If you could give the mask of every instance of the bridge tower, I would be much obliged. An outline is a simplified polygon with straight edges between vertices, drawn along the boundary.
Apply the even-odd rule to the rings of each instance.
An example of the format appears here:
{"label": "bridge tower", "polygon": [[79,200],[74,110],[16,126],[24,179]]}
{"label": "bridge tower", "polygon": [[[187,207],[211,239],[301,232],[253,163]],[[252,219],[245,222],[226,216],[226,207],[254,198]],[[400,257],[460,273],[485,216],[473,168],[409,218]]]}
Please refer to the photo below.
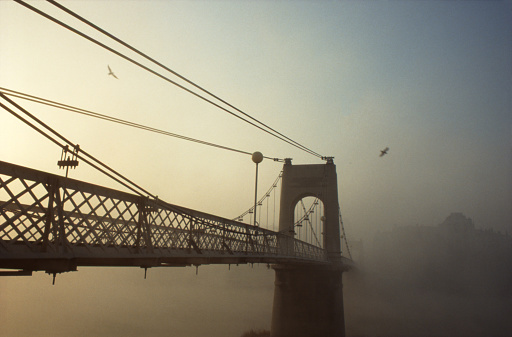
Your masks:
{"label": "bridge tower", "polygon": [[285,264],[274,265],[275,275],[275,284],[271,331],[271,337],[345,337],[345,329],[342,284],[342,273],[344,269],[341,256],[341,246],[339,222],[339,210],[336,168],[332,159],[328,157],[327,164],[307,165],[292,165],[291,160],[286,160],[283,168],[279,223],[279,231],[287,236],[280,243],[280,248],[289,252],[294,250],[293,241],[288,239],[294,237],[294,210],[296,205],[302,198],[310,196],[319,198],[323,203],[324,207],[323,232],[323,246],[327,253],[329,263],[325,265]]}

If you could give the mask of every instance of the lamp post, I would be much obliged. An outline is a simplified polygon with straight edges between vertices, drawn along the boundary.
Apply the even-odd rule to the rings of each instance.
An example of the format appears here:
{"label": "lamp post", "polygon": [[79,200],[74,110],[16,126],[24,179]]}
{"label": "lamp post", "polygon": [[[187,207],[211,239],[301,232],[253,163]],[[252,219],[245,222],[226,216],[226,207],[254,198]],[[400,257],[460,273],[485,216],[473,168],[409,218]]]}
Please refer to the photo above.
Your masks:
{"label": "lamp post", "polygon": [[255,190],[254,209],[254,224],[256,227],[257,211],[257,195],[258,175],[258,164],[262,162],[263,158],[263,156],[261,152],[254,152],[252,155],[252,160],[256,165],[256,171],[255,186]]}

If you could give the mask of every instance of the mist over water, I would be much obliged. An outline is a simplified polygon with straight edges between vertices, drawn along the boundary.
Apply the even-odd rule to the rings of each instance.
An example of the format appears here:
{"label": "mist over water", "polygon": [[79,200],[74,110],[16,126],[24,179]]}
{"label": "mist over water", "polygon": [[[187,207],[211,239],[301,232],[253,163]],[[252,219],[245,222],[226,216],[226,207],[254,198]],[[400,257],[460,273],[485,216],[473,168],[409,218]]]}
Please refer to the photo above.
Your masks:
{"label": "mist over water", "polygon": [[[51,277],[39,271],[31,277],[0,278],[0,310],[1,336],[171,336],[192,337],[209,336],[220,337],[227,336],[240,337],[244,332],[270,330],[274,284],[274,271],[265,265],[227,266],[200,266],[197,275],[194,268],[155,268],[148,270],[148,277],[144,280],[144,270],[137,268],[81,268],[76,272],[58,275],[55,286],[51,286]],[[373,233],[373,239],[364,241],[360,246],[353,244],[352,251],[358,267],[344,274],[344,300],[347,337],[398,336],[459,337],[509,336],[512,328],[508,315],[512,310],[512,237],[490,230],[482,230],[463,215],[454,215],[452,220],[439,225],[410,225]],[[20,325],[20,316],[26,323]],[[51,306],[51,313],[44,314]]]}
{"label": "mist over water", "polygon": [[509,336],[512,328],[508,315],[512,310],[512,237],[489,230],[477,230],[470,219],[459,213],[453,213],[440,226],[402,226],[386,231],[376,233],[373,240],[363,245],[358,268],[344,275],[345,310],[348,336]]}

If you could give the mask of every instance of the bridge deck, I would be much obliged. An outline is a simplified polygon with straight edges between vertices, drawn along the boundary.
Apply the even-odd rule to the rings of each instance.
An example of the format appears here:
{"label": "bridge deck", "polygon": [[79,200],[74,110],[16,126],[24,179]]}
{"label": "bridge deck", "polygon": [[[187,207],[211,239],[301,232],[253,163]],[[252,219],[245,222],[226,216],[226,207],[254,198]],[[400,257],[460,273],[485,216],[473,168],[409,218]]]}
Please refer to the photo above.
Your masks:
{"label": "bridge deck", "polygon": [[301,263],[330,264],[323,249],[276,232],[175,205],[67,178],[0,161],[0,268],[7,268],[27,270],[45,270],[49,272],[60,272],[74,270],[79,266],[179,266],[207,264],[268,263]]}

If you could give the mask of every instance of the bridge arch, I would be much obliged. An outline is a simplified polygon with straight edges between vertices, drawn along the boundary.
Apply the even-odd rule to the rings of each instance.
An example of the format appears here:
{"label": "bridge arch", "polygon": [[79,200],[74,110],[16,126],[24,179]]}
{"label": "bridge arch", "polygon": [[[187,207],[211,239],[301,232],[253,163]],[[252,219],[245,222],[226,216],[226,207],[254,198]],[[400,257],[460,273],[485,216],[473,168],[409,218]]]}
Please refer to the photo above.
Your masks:
{"label": "bridge arch", "polygon": [[[287,161],[283,168],[280,205],[279,222],[279,231],[284,234],[290,237],[294,237],[294,213],[296,205],[303,198],[309,196],[317,197],[323,202],[325,220],[323,226],[324,237],[323,242],[324,249],[326,249],[329,259],[334,262],[341,260],[341,247],[339,223],[339,214],[337,182],[336,166],[330,160],[327,164],[309,165],[292,165],[291,161]],[[288,245],[285,246],[287,250],[294,249]]]}
{"label": "bridge arch", "polygon": [[322,248],[325,246],[323,232],[324,234],[324,203],[318,196],[311,194],[306,194],[294,204],[294,230],[295,238],[297,239]]}

